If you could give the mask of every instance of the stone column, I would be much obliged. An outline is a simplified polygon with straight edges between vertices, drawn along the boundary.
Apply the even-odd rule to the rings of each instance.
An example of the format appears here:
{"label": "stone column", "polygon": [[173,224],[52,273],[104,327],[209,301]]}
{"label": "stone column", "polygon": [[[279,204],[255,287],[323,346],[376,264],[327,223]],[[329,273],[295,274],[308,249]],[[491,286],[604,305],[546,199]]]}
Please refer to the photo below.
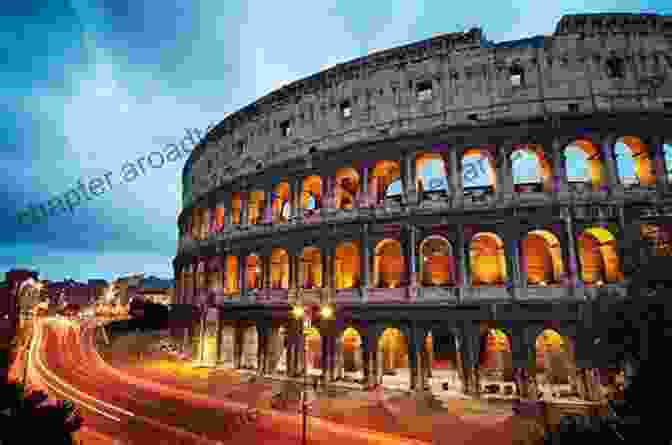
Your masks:
{"label": "stone column", "polygon": [[457,150],[451,148],[448,152],[450,174],[450,178],[449,178],[454,205],[461,206],[463,197],[463,189],[460,160],[458,158],[458,154]]}
{"label": "stone column", "polygon": [[497,158],[496,162],[497,168],[496,176],[499,201],[509,201],[513,199],[514,193],[512,170],[510,163],[510,159],[509,155],[512,149],[512,145],[509,143],[505,143],[500,146],[497,152]]}
{"label": "stone column", "polygon": [[222,313],[218,308],[217,312],[216,335],[216,353],[215,364],[219,364],[222,360],[222,336],[223,326]]}
{"label": "stone column", "polygon": [[247,256],[246,252],[238,256],[238,278],[240,294],[241,299],[243,299],[247,296],[246,281]]}
{"label": "stone column", "polygon": [[469,252],[464,232],[464,224],[457,224],[457,243],[456,250],[458,255],[459,267],[458,283],[462,289],[469,288],[471,283],[468,271]]}
{"label": "stone column", "polygon": [[272,187],[264,190],[265,196],[265,205],[264,224],[272,224],[273,220],[273,213],[272,208],[273,198],[272,200],[273,194]]}
{"label": "stone column", "polygon": [[602,139],[601,148],[601,154],[606,168],[607,184],[612,195],[620,196],[623,192],[623,188],[618,175],[614,154],[614,145],[616,141],[616,137],[612,135],[607,135]]}
{"label": "stone column", "polygon": [[418,203],[418,195],[416,185],[416,155],[415,151],[405,152],[402,164],[405,168],[404,168],[402,176],[404,180],[404,194],[406,198],[406,203],[409,205],[414,205]]}
{"label": "stone column", "polygon": [[652,136],[649,141],[652,160],[652,165],[656,179],[656,188],[659,194],[664,192],[667,188],[669,183],[665,159],[664,148],[664,139],[659,136]]}
{"label": "stone column", "polygon": [[358,208],[362,207],[362,202],[368,197],[369,189],[369,177],[370,161],[362,161],[362,164],[360,168],[360,192],[358,197],[359,199],[357,203]]}
{"label": "stone column", "polygon": [[378,361],[379,363],[378,353],[377,336],[371,333],[366,336],[368,355],[368,361],[367,365],[368,369],[368,385],[376,385],[378,382]]}
{"label": "stone column", "polygon": [[227,227],[231,225],[232,217],[232,196],[231,192],[227,192],[224,197],[224,207],[225,211],[224,216],[224,223],[225,227]]}
{"label": "stone column", "polygon": [[362,225],[361,241],[360,245],[361,251],[360,259],[361,263],[360,265],[361,269],[361,288],[360,286],[363,301],[365,304],[368,300],[368,288],[370,285],[370,267],[371,267],[369,239],[369,228],[367,223]]}
{"label": "stone column", "polygon": [[582,282],[580,259],[578,255],[578,242],[574,234],[573,216],[570,207],[567,210],[564,227],[565,227],[567,238],[567,246],[569,262],[569,274],[572,285],[575,289],[582,287],[583,283]]}
{"label": "stone column", "polygon": [[418,284],[416,269],[417,256],[416,251],[416,247],[417,229],[412,225],[408,225],[408,241],[406,249],[407,251],[407,268],[409,276],[408,291],[409,300],[414,301],[417,297],[417,288]]}
{"label": "stone column", "polygon": [[241,198],[241,226],[247,226],[248,224],[248,208],[249,192],[246,190],[240,192]]}
{"label": "stone column", "polygon": [[556,198],[563,200],[569,198],[569,188],[566,167],[566,158],[565,153],[560,141],[556,136],[550,141],[553,158],[553,192]]}
{"label": "stone column", "polygon": [[332,174],[323,174],[321,177],[321,194],[320,205],[319,209],[322,216],[326,215],[326,210],[329,206],[330,202],[330,187],[331,183],[330,179]]}

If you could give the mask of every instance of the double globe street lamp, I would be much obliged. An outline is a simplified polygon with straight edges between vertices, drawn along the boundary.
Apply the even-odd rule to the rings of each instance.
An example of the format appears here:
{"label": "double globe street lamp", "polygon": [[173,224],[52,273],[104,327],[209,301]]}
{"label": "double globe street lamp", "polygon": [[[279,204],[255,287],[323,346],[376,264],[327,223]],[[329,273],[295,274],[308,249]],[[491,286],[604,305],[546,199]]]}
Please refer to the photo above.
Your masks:
{"label": "double globe street lamp", "polygon": [[[302,332],[303,344],[302,358],[303,366],[303,384],[301,394],[302,433],[302,445],[306,445],[307,415],[308,408],[307,393],[306,389],[307,385],[307,371],[306,352],[305,331],[310,327],[310,323],[312,319],[310,315],[310,311],[306,311],[306,308],[302,304],[293,305],[291,312],[293,317],[298,321],[303,320]],[[334,308],[330,305],[326,304],[321,306],[319,313],[320,320],[331,320],[334,316]],[[324,378],[324,368],[322,371]]]}

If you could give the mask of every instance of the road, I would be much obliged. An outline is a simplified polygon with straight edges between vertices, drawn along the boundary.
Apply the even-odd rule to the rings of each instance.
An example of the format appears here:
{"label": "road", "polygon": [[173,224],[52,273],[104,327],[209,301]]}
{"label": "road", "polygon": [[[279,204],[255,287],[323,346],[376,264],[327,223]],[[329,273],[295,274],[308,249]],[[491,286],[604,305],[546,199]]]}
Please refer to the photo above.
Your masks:
{"label": "road", "polygon": [[[106,364],[97,353],[94,342],[95,325],[85,321],[81,324],[52,320],[38,322],[30,351],[29,376],[32,383],[42,384],[56,397],[70,399],[81,407],[86,426],[98,432],[113,436],[125,444],[214,444],[219,443],[300,444],[301,416],[274,411],[260,411],[256,420],[248,422],[241,420],[248,407],[230,400],[217,399],[124,374]],[[369,444],[389,445],[396,444],[425,444],[421,442],[380,433],[351,428],[312,417],[309,425],[308,444],[346,443],[350,445]]]}

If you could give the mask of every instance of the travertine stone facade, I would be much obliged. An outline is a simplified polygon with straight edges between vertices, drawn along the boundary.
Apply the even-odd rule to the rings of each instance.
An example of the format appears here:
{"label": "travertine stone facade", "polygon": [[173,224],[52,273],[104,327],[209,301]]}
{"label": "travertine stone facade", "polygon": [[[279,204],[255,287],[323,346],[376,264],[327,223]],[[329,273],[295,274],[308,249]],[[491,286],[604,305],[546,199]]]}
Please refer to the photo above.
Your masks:
{"label": "travertine stone facade", "polygon": [[[206,345],[207,329],[214,331],[213,361],[222,360],[268,372],[320,369],[325,379],[337,379],[357,367],[371,384],[398,368],[409,368],[410,387],[423,391],[445,361],[458,372],[463,391],[479,392],[484,378],[513,382],[521,394],[534,395],[540,368],[550,380],[568,381],[574,394],[597,399],[592,370],[610,365],[593,352],[591,304],[625,298],[631,245],[643,237],[667,235],[672,191],[669,180],[672,169],[672,16],[600,14],[562,17],[553,35],[499,43],[487,41],[480,29],[440,36],[338,65],[276,91],[224,119],[193,152],[183,174],[185,206],[178,220],[180,238],[175,262],[177,302],[215,308],[211,327],[193,333],[199,345]],[[302,330],[290,313],[290,306],[304,306],[313,325]],[[335,311],[333,317],[321,317],[311,310],[327,305]],[[224,327],[230,330],[230,340],[222,340]],[[208,346],[198,348],[204,358]]]}

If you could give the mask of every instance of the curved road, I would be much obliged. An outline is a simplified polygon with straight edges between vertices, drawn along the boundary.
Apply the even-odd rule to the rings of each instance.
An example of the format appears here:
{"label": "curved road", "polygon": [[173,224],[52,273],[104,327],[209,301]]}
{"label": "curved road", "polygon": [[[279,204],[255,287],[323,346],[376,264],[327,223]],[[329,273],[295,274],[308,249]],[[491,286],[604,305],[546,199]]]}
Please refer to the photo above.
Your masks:
{"label": "curved road", "polygon": [[[248,420],[247,406],[228,400],[216,399],[124,374],[105,363],[95,350],[95,322],[80,325],[57,320],[46,320],[37,323],[30,351],[29,375],[32,384],[41,383],[56,397],[71,399],[81,408],[87,428],[112,436],[126,444],[204,444],[233,443],[293,445],[300,443],[301,416],[274,411],[261,411],[255,420]],[[371,444],[387,445],[398,444],[424,445],[423,442],[353,428],[311,417],[308,430],[308,444],[348,443],[348,445]]]}

